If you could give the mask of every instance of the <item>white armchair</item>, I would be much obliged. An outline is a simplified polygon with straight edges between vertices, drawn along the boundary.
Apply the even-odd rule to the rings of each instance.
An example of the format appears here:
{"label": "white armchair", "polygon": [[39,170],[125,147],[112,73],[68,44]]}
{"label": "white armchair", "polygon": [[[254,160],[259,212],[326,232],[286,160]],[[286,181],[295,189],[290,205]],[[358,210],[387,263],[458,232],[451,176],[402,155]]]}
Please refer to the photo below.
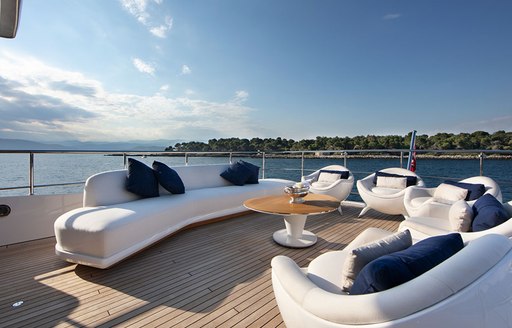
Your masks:
{"label": "white armchair", "polygon": [[[413,239],[417,241],[433,236],[446,234],[454,232],[449,217],[409,217],[400,223],[398,230],[399,231],[409,230]],[[459,232],[462,238],[465,243],[479,238],[485,235],[492,234],[498,234],[503,235],[509,238],[512,238],[512,200],[507,203],[503,203],[503,206],[508,213],[509,219],[503,223],[483,231],[473,232]]]}
{"label": "white armchair", "polygon": [[[291,259],[285,256],[274,257],[272,261],[272,283],[277,303],[286,326],[290,328],[299,327],[355,327],[359,328],[382,327],[414,327],[418,328],[443,327],[512,327],[512,269],[512,240],[500,235],[487,235],[470,243],[454,255],[425,273],[407,282],[393,288],[375,293],[362,295],[350,295],[341,291],[341,269],[352,243],[345,250],[324,253],[312,261],[307,268],[301,268]],[[387,233],[375,229],[369,234],[376,234],[378,239]]]}
{"label": "white armchair", "polygon": [[[337,199],[341,202],[347,198],[352,190],[354,182],[354,178],[351,172],[346,167],[339,165],[330,165],[316,171],[309,175],[303,176],[301,180],[310,183],[310,193],[323,194],[331,196]],[[342,176],[336,172],[345,172],[346,178]]]}
{"label": "white armchair", "polygon": [[[406,210],[404,206],[404,198],[405,192],[409,187],[406,185],[389,185],[383,184],[383,186],[379,185],[379,183],[375,184],[375,177],[376,173],[374,173],[362,179],[357,181],[357,186],[358,192],[366,205],[359,215],[359,217],[363,216],[370,208],[386,214],[395,215],[406,215]],[[403,168],[388,168],[378,171],[390,174],[394,174],[409,177],[416,177],[416,184],[414,185],[424,187],[425,185],[422,179],[417,175],[415,173]]]}
{"label": "white armchair", "polygon": [[[448,202],[443,202],[435,199],[434,196],[438,187],[434,188],[427,188],[416,186],[412,186],[405,191],[404,200],[404,204],[406,211],[408,217],[425,217],[448,218],[448,214],[451,204]],[[478,184],[483,184],[485,188],[485,194],[490,194],[492,195],[501,202],[502,198],[501,190],[498,184],[491,178],[483,176],[477,176],[458,181],[463,183]],[[467,201],[470,206],[474,204],[476,200]]]}

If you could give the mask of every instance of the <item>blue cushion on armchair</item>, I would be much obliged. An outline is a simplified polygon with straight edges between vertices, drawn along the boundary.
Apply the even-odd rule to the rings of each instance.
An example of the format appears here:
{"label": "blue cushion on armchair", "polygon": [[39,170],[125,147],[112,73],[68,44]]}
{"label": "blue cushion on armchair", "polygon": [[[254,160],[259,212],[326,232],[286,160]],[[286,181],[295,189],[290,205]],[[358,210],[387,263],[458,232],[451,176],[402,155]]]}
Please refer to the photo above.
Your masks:
{"label": "blue cushion on armchair", "polygon": [[181,194],[185,193],[185,188],[183,182],[177,172],[163,163],[156,161],[154,161],[152,165],[155,174],[160,185],[168,191],[173,194]]}
{"label": "blue cushion on armchair", "polygon": [[350,294],[367,294],[382,291],[399,285],[415,278],[431,269],[444,261],[462,249],[464,245],[460,234],[454,233],[452,234],[430,237],[419,242],[404,250],[380,257],[366,265],[358,275],[350,291]]}
{"label": "blue cushion on armchair", "polygon": [[443,183],[448,184],[455,186],[468,190],[468,192],[465,199],[467,201],[471,201],[479,198],[484,194],[486,190],[484,185],[482,184],[476,184],[460,182],[452,181],[448,180]]}
{"label": "blue cushion on armchair", "polygon": [[152,169],[143,163],[132,158],[128,158],[127,174],[127,178],[125,184],[125,189],[135,194],[145,198],[151,197],[155,197],[159,196],[158,183],[157,179],[154,174]]}
{"label": "blue cushion on armchair", "polygon": [[474,216],[472,224],[472,232],[483,231],[489,229],[507,221],[509,218],[508,214],[502,203],[498,201],[495,197],[489,194],[485,194],[476,201],[473,206],[473,210]]}

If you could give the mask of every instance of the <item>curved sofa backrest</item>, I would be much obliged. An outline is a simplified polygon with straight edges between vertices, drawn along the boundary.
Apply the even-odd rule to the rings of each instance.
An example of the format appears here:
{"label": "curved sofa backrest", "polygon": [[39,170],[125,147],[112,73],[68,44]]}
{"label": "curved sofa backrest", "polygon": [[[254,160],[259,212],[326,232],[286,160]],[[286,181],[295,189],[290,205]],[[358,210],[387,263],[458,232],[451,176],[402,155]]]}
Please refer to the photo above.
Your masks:
{"label": "curved sofa backrest", "polygon": [[140,197],[130,192],[125,189],[125,183],[127,174],[127,170],[118,170],[102,172],[94,175],[88,178],[85,183],[84,190],[84,195],[83,206],[86,207],[103,206],[117,204],[131,201],[139,199]]}
{"label": "curved sofa backrest", "polygon": [[[341,295],[328,292],[318,287],[309,289],[299,302],[305,310],[328,321],[343,324],[370,324],[399,319],[428,308],[445,299],[456,296],[458,292],[465,288],[470,288],[482,276],[504,260],[510,261],[512,246],[512,241],[504,236],[491,234],[473,241],[456,254],[437,266],[416,278],[399,286],[377,293],[362,295]],[[500,283],[510,284],[509,280]]]}
{"label": "curved sofa backrest", "polygon": [[501,190],[498,184],[491,178],[483,176],[474,176],[476,177],[472,177],[464,179],[459,182],[462,182],[476,184],[482,184],[484,185],[486,190],[485,193],[489,193],[501,202],[502,202],[502,195]]}
{"label": "curved sofa backrest", "polygon": [[189,190],[225,186],[232,185],[219,175],[231,165],[227,164],[210,164],[208,165],[199,165],[177,166],[172,167],[179,175],[185,186],[185,190]]}
{"label": "curved sofa backrest", "polygon": [[[84,207],[103,206],[123,203],[139,199],[140,197],[130,192],[126,191],[125,184],[127,173],[127,169],[122,170],[118,170],[102,172],[89,177],[86,181],[84,189],[84,199],[83,203]],[[211,165],[200,165],[178,166],[172,167],[180,176],[185,186],[185,190],[216,187],[229,185],[231,184],[219,175],[230,166],[227,164],[213,164]],[[169,192],[160,186],[160,194],[169,194]]]}
{"label": "curved sofa backrest", "polygon": [[[393,167],[391,168],[387,168],[379,170],[377,171],[393,174],[397,174],[407,176],[413,176],[417,177],[417,181],[416,186],[424,187],[425,185],[424,181],[416,173],[411,171],[404,168]],[[373,176],[374,178],[375,173],[373,173],[362,179],[363,180],[368,180],[373,181]]]}

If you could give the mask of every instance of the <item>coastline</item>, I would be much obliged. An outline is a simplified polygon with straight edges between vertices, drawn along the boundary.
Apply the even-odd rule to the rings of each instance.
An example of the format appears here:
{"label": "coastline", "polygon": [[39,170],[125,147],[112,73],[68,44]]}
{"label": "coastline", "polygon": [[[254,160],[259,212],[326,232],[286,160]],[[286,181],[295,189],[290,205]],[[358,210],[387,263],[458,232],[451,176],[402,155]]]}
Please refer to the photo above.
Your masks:
{"label": "coastline", "polygon": [[[401,155],[379,154],[349,154],[345,155],[341,154],[333,154],[329,155],[306,153],[303,155],[299,153],[297,154],[292,153],[288,154],[265,153],[265,158],[281,158],[298,159],[302,158],[309,159],[341,159],[345,158],[350,159],[399,159]],[[464,160],[472,160],[479,159],[481,155],[475,152],[474,154],[470,153],[462,154],[417,154],[416,159],[434,159],[445,160],[449,159]],[[229,157],[232,155],[237,155],[237,157],[261,158],[261,153],[250,153],[231,151],[233,152],[219,153],[187,153],[187,157]],[[148,153],[132,155],[130,152],[126,152],[128,156],[169,157],[185,157],[184,153]],[[483,154],[484,158],[488,160],[512,160],[512,155],[495,154],[487,155]],[[123,154],[107,154],[104,156],[123,156]],[[407,159],[408,155],[404,154],[402,158]]]}

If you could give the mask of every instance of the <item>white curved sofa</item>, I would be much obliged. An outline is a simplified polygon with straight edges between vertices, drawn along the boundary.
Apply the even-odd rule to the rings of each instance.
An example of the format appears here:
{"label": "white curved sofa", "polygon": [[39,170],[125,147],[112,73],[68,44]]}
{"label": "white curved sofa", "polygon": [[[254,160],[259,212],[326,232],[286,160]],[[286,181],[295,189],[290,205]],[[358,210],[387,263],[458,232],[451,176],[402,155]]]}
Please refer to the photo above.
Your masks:
{"label": "white curved sofa", "polygon": [[[437,266],[414,279],[393,288],[376,293],[361,295],[350,295],[341,291],[341,273],[345,258],[349,253],[352,243],[343,250],[325,253],[313,260],[307,268],[300,269],[293,260],[284,256],[277,256],[272,261],[272,282],[277,303],[286,326],[290,328],[299,327],[356,327],[360,328],[407,327],[423,328],[440,327],[512,327],[512,269],[512,240],[500,235],[487,235],[471,242],[460,251]],[[377,240],[390,233],[373,229],[376,237],[367,241]]]}
{"label": "white curved sofa", "polygon": [[[408,216],[413,217],[430,217],[447,218],[451,204],[443,203],[435,200],[434,195],[437,188],[428,188],[416,186],[412,186],[405,191],[404,200],[404,205]],[[491,178],[483,176],[476,176],[470,178],[464,179],[458,182],[474,184],[483,184],[485,187],[485,194],[490,194],[492,195],[501,202],[502,200],[502,194],[499,185]],[[477,201],[475,200],[466,202],[471,206]]]}
{"label": "white curved sofa", "polygon": [[160,186],[160,197],[139,199],[141,198],[125,190],[126,170],[108,171],[91,176],[85,183],[83,207],[73,210],[62,215],[55,221],[54,228],[57,242],[55,249],[58,256],[67,261],[100,268],[107,268],[129,256],[173,233],[192,224],[199,222],[244,212],[243,201],[249,198],[282,193],[285,186],[294,182],[280,179],[260,179],[258,184],[247,184],[243,186],[235,186],[218,175],[228,168],[230,164],[196,165],[173,167],[182,179],[186,190],[184,194],[171,194]]}
{"label": "white curved sofa", "polygon": [[[440,217],[409,217],[400,223],[398,231],[410,230],[413,240],[421,240],[432,236],[448,234],[454,232],[451,227],[451,225],[448,217],[438,218]],[[508,237],[512,237],[512,201],[508,201],[510,202],[502,204],[509,214],[510,219],[503,223],[487,230],[475,232],[459,232],[462,238],[465,243],[479,238],[488,234],[500,234]]]}

